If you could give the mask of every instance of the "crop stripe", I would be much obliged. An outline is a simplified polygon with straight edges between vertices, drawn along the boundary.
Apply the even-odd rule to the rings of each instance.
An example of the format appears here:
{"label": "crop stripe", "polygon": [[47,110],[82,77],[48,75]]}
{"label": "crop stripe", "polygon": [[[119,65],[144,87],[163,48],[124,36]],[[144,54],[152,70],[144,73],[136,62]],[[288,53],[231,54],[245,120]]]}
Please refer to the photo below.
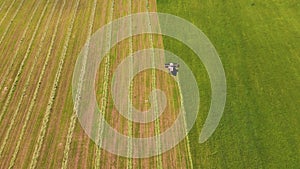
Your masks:
{"label": "crop stripe", "polygon": [[[17,55],[18,57],[18,55],[21,45],[24,41],[24,39],[26,35],[29,28],[29,26],[33,23],[31,23],[33,18],[35,15],[36,9],[34,9],[31,16],[30,17],[24,30],[21,38],[16,48],[16,51],[13,57],[12,58],[10,63],[3,76],[2,76],[3,78],[0,83],[0,91],[3,87],[3,86],[5,83],[8,77],[8,75],[12,70],[12,68],[16,61],[15,62]],[[40,0],[37,5],[37,7],[40,3]]]}
{"label": "crop stripe", "polygon": [[[108,92],[107,94],[109,78],[110,74],[109,70],[110,68],[110,54],[109,52],[105,60],[104,80],[104,82],[102,92],[102,96],[103,98],[101,104],[100,113],[103,113],[103,117],[105,117],[106,111]],[[100,146],[102,145],[102,140],[101,136],[103,135],[103,128],[104,122],[99,117],[101,127],[100,125],[98,132],[99,134],[97,139],[96,142],[98,146],[96,147],[96,151],[95,168],[100,168],[101,160],[101,150]],[[108,18],[108,22],[110,22],[113,20],[114,10],[115,0],[112,0],[111,5],[111,7]],[[106,49],[110,49],[111,45],[111,38],[112,30],[111,26],[107,35],[106,35],[108,39],[108,48]]]}
{"label": "crop stripe", "polygon": [[24,57],[18,71],[11,88],[9,92],[8,96],[5,102],[0,115],[0,124],[2,120],[2,119],[8,108],[8,106],[11,100],[18,82],[21,74],[23,70],[25,63],[31,51],[34,40],[36,36],[38,30],[39,30],[41,23],[42,20],[45,14],[45,12],[47,8],[49,1],[47,1],[47,3],[44,8],[36,26],[32,37],[30,41]]}
{"label": "crop stripe", "polygon": [[[131,159],[132,153],[132,141],[130,138],[128,142],[127,157],[128,155],[127,162],[127,169],[132,169],[133,159],[132,157]],[[133,46],[132,29],[132,19],[130,19],[129,26],[130,31],[129,44],[129,55],[131,56],[133,53]],[[133,82],[131,82],[129,87],[128,102],[127,104],[130,105],[131,103],[133,91]],[[133,125],[131,120],[126,120],[128,121],[128,136],[131,137],[132,137],[133,133],[132,131],[133,129]],[[129,76],[130,78],[133,74],[133,58],[130,59],[129,72]],[[132,117],[132,110],[131,106],[128,106],[128,115],[129,119],[133,118]],[[129,0],[129,14],[132,14],[132,0]]]}
{"label": "crop stripe", "polygon": [[30,169],[32,169],[36,168],[37,160],[39,157],[40,152],[42,145],[46,132],[51,111],[55,98],[61,75],[61,73],[65,60],[65,58],[68,48],[70,37],[73,31],[73,28],[75,21],[80,0],[77,0],[76,3],[75,7],[75,11],[73,14],[70,26],[69,27],[67,32],[67,36],[63,47],[63,51],[61,57],[59,65],[51,91],[51,93],[47,106],[45,114],[43,118],[42,126],[40,131],[36,146],[35,147],[32,159],[31,160]]}
{"label": "crop stripe", "polygon": [[77,114],[76,113],[78,109],[79,99],[80,99],[81,91],[83,80],[83,78],[85,74],[86,65],[87,57],[89,51],[90,41],[93,29],[94,21],[95,17],[95,13],[97,4],[97,0],[94,0],[93,4],[93,8],[91,14],[89,22],[88,36],[87,45],[86,44],[87,49],[84,54],[84,59],[83,64],[80,75],[80,79],[77,91],[76,92],[73,115],[72,114],[68,131],[67,139],[64,150],[64,155],[62,165],[62,169],[63,169],[67,168],[69,153],[70,147],[72,140],[76,122],[77,118]]}
{"label": "crop stripe", "polygon": [[[1,26],[3,22],[6,18],[10,10],[14,4],[16,0],[13,0],[13,1],[10,5],[5,14],[1,20],[0,22],[0,26]],[[25,1],[23,0],[22,1],[19,6],[19,7],[23,5],[21,4]],[[18,11],[18,10],[17,9],[17,11]]]}
{"label": "crop stripe", "polygon": [[[22,93],[16,109],[14,112],[13,117],[10,123],[5,135],[4,140],[0,148],[0,158],[2,155],[2,153],[5,147],[9,136],[12,128],[15,124],[15,118],[17,117],[18,113],[23,101],[25,95],[29,85],[32,75],[34,69],[36,65],[38,57],[39,57],[46,35],[46,34],[48,30],[49,24],[53,14],[53,12],[52,12],[48,20],[47,21],[47,22],[44,33],[41,39],[41,42],[39,46],[38,52],[35,56],[33,65],[31,67],[29,75],[25,83],[25,85],[22,91]],[[34,11],[33,12],[34,14],[37,10],[37,9],[40,4],[39,2],[37,6],[36,4]],[[53,7],[52,11],[53,11],[54,11],[56,4]],[[47,5],[43,8],[47,8],[48,2],[49,0],[47,1]],[[56,2],[57,4],[57,1]]]}
{"label": "crop stripe", "polygon": [[[160,121],[158,117],[155,121],[155,135],[159,135],[160,133]],[[153,69],[151,73],[152,73],[152,85],[155,90],[156,88],[156,70]],[[158,168],[162,168],[162,158],[161,154],[160,154],[156,156],[156,163]],[[154,104],[154,110],[157,116],[158,114],[158,109],[157,96],[155,92],[153,97],[155,98],[154,101],[153,106]],[[157,140],[156,138],[156,144],[157,152],[161,153],[161,141],[159,136]],[[152,24],[151,23],[149,14],[148,13],[147,22],[150,23],[146,25],[148,25],[148,31],[149,29],[151,33],[152,28]],[[152,34],[149,34],[150,40],[150,47],[152,48],[154,47],[154,43]],[[155,56],[153,51],[152,53],[151,62],[153,68],[155,64]],[[146,0],[146,12],[149,13],[149,0]]]}
{"label": "crop stripe", "polygon": [[59,23],[61,20],[62,13],[65,5],[65,0],[59,12],[58,20],[57,20],[53,36],[52,37],[50,46],[46,57],[46,61],[45,61],[38,81],[37,86],[35,89],[33,97],[31,100],[28,112],[26,115],[24,123],[21,130],[21,135],[20,133],[16,147],[16,148],[14,151],[14,153],[10,162],[10,164],[9,168],[11,168],[14,166],[16,158],[18,154],[23,137],[25,133],[25,130],[27,126],[28,122],[36,102],[38,92],[40,88],[48,63],[50,57],[53,49],[54,41],[56,37]]}

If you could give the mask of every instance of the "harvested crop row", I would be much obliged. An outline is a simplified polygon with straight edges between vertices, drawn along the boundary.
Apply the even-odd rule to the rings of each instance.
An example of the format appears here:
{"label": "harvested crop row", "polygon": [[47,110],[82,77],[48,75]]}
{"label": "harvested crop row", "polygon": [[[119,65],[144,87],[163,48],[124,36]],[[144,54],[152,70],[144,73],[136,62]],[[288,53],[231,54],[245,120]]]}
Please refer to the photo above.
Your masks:
{"label": "harvested crop row", "polygon": [[[151,76],[152,74],[152,80],[151,84],[154,90],[155,88],[156,90],[156,70],[152,69]],[[158,117],[155,121],[155,134],[158,135],[160,134],[160,124],[159,119]],[[157,117],[158,113],[158,109],[157,96],[155,92],[153,96],[155,98],[154,100],[153,107],[154,105],[154,110],[156,114]],[[157,166],[158,168],[162,168],[162,157],[160,154],[156,156],[156,160]],[[158,149],[157,152],[161,152],[161,144],[160,139],[156,139],[156,145],[158,145],[157,148]],[[152,28],[152,24],[149,17],[151,17],[148,15],[147,19],[149,24],[146,25],[148,25],[148,29],[151,33]],[[153,38],[152,34],[149,34],[150,42],[150,48],[154,48],[154,45]],[[151,58],[152,62],[152,66],[155,66],[155,56],[153,51]],[[149,13],[149,2],[150,1],[146,0],[146,12]]]}
{"label": "harvested crop row", "polygon": [[[119,112],[114,105],[114,104],[111,92],[112,78],[110,78],[108,84],[109,88],[108,89],[108,93],[106,113],[105,119],[107,123],[111,126],[119,133],[126,135],[128,134],[128,120],[121,116]],[[128,39],[126,39],[113,46],[111,50],[110,49],[111,55],[111,63],[110,72],[114,72],[120,63],[126,58],[130,51],[128,43]],[[118,168],[126,168],[128,164],[127,158],[119,156],[113,153],[110,153],[102,149],[101,160],[101,168],[107,168],[111,167]],[[116,1],[115,5],[114,19],[122,17],[128,14],[128,1]],[[124,100],[130,96],[124,94],[124,92],[118,92],[116,97],[120,100]],[[112,148],[115,150],[119,149],[118,144],[116,139],[112,139],[110,143]],[[124,83],[124,79],[122,75],[116,84],[116,88],[122,88]],[[98,84],[102,83],[101,79],[101,75],[103,75],[102,71],[104,70],[101,65],[98,78],[100,82],[96,83]],[[98,102],[101,102],[101,98],[103,97],[100,93],[102,91],[101,87],[98,87],[97,91],[100,91],[98,97]],[[122,29],[124,28],[128,29],[128,23],[124,23],[118,27]],[[128,67],[122,67],[122,72],[128,73]],[[121,29],[116,36],[122,36],[124,32]],[[124,154],[129,153],[126,147]],[[127,102],[123,102],[126,104],[127,104]],[[125,89],[128,90],[130,89]]]}
{"label": "harvested crop row", "polygon": [[71,23],[69,29],[68,27],[67,36],[65,43],[63,47],[63,51],[61,57],[59,65],[59,67],[55,76],[55,80],[51,90],[51,95],[48,102],[47,108],[45,114],[43,118],[42,126],[38,137],[37,143],[34,150],[33,156],[31,160],[30,168],[32,169],[36,167],[37,160],[39,156],[40,151],[46,132],[47,126],[48,128],[48,123],[52,107],[53,104],[55,99],[57,87],[58,86],[61,75],[61,73],[64,63],[64,59],[66,55],[68,48],[70,37],[73,30],[74,23],[75,21],[80,0],[77,0],[76,2],[75,11],[72,17]]}
{"label": "harvested crop row", "polygon": [[[33,11],[32,15],[30,17],[24,30],[21,38],[16,48],[16,51],[13,57],[12,58],[11,62],[8,67],[8,69],[7,67],[5,73],[2,77],[4,78],[2,79],[1,80],[0,87],[0,91],[2,90],[3,86],[5,83],[8,77],[8,75],[11,71],[13,66],[15,63],[16,58],[19,52],[21,44],[23,43],[24,39],[33,19],[33,18],[35,15],[37,8],[40,4],[41,2],[39,1],[36,5],[36,6]],[[2,39],[5,37],[3,36],[0,38]],[[3,34],[5,35],[7,33]],[[8,31],[4,31],[6,32]]]}
{"label": "harvested crop row", "polygon": [[[2,44],[3,40],[7,33],[9,29],[15,18],[20,10],[21,6],[22,7],[25,0],[22,0],[17,9],[13,15],[13,16],[6,28],[3,34],[0,39],[0,45]],[[0,22],[0,26],[1,25],[3,21],[7,15],[7,14],[9,10],[8,10],[6,14],[2,19]]]}
{"label": "harvested crop row", "polygon": [[1,4],[0,9],[0,13],[1,11],[5,5],[7,1],[5,1]]}
{"label": "harvested crop row", "polygon": [[[133,53],[133,46],[132,29],[132,20],[130,19],[129,27],[130,31],[129,44],[129,55],[130,57]],[[129,89],[128,103],[126,104],[130,105],[132,100],[133,88],[133,84],[131,81]],[[128,136],[131,137],[133,136],[133,130],[132,132],[133,126],[132,121],[128,119]],[[133,147],[131,140],[128,143],[128,149],[127,151],[128,157],[131,157],[132,155],[132,145]],[[133,74],[133,60],[131,57],[130,61],[129,70],[129,76],[130,78]],[[127,159],[127,169],[132,169],[133,165],[133,161],[132,158],[128,158]],[[128,106],[128,115],[129,119],[133,118],[132,117],[132,111],[131,107]],[[132,12],[132,0],[129,0],[129,14],[133,13]]]}
{"label": "harvested crop row", "polygon": [[[72,116],[71,115],[70,126],[69,124],[67,139],[64,150],[64,155],[62,165],[62,169],[67,168],[68,159],[69,155],[70,145],[72,140],[76,122],[77,118],[76,111],[77,113],[78,107],[78,102],[80,98],[82,85],[83,81],[83,78],[85,74],[85,69],[87,59],[88,51],[87,49],[84,54],[84,57],[83,66],[81,70],[80,77],[79,85],[78,89],[76,93],[74,106],[74,110]],[[91,38],[94,22],[95,16],[95,12],[97,5],[97,0],[94,0],[93,5],[93,6],[89,22],[88,34],[87,43],[87,48],[89,49],[90,38]]]}
{"label": "harvested crop row", "polygon": [[8,96],[2,109],[0,116],[0,122],[2,121],[3,117],[7,110],[9,104],[11,100],[15,90],[17,84],[19,80],[21,74],[23,70],[23,68],[27,59],[29,55],[30,54],[34,39],[35,39],[37,32],[40,28],[41,22],[45,14],[45,12],[49,3],[49,1],[48,0],[44,8],[33,33],[32,37],[30,41],[24,57],[18,71],[11,88],[9,92]]}
{"label": "harvested crop row", "polygon": [[[5,14],[1,20],[0,22],[0,26],[1,26],[3,22],[6,18],[10,10],[14,4],[16,0],[13,0],[13,1],[10,5]],[[24,1],[25,0],[22,0],[22,3],[21,2],[19,6],[22,6],[22,4]],[[19,9],[19,8],[18,7],[18,9]],[[18,10],[17,9],[17,11],[18,11]]]}
{"label": "harvested crop row", "polygon": [[[107,103],[108,94],[107,89],[108,91],[108,85],[110,73],[109,74],[110,64],[110,54],[109,52],[105,60],[104,77],[104,82],[103,86],[102,95],[103,99],[102,99],[100,111],[102,113],[103,111],[103,116],[105,116],[105,114]],[[95,168],[100,168],[101,156],[101,147],[100,149],[97,145],[96,150]],[[108,22],[112,21],[113,17],[114,11],[115,0],[112,0],[108,18]],[[103,131],[103,121],[101,121],[101,125],[99,128],[99,132],[98,130],[99,135],[96,141],[97,144],[100,145],[102,144],[102,140],[101,138]],[[107,37],[108,41],[108,49],[110,49],[111,45],[111,29],[113,28],[110,28],[110,32],[109,30]],[[99,120],[101,120],[100,118]]]}
{"label": "harvested crop row", "polygon": [[37,86],[35,89],[33,97],[31,100],[28,112],[26,115],[24,123],[21,130],[21,134],[19,136],[17,143],[16,148],[14,152],[13,156],[10,162],[10,167],[8,168],[12,168],[14,166],[17,155],[19,151],[21,142],[22,142],[25,131],[26,128],[30,117],[36,102],[37,97],[41,84],[43,78],[49,61],[53,48],[58,29],[58,26],[61,20],[62,13],[65,5],[65,1],[63,1],[63,4],[59,12],[59,15],[56,23],[54,32],[52,36],[51,43],[47,53],[46,59],[43,66],[37,85]]}
{"label": "harvested crop row", "polygon": [[[150,106],[156,107],[153,105],[149,104],[148,96],[153,88],[152,83],[153,79],[151,70],[146,70],[139,73],[133,80],[133,102],[135,107],[140,111],[145,111],[149,110]],[[151,137],[155,135],[155,121],[153,122],[143,124],[139,123],[133,123],[133,133],[134,137],[140,138],[144,138]],[[133,168],[155,168],[157,165],[157,157],[152,157],[150,158],[137,158],[133,159]],[[144,34],[142,35],[138,35],[133,37],[134,45],[134,51],[138,51],[150,48],[150,42],[149,35]],[[141,1],[134,1],[133,11],[134,13],[145,12],[147,11],[147,4],[145,0]],[[146,62],[142,63],[143,65],[147,64],[151,64],[151,56],[149,56],[150,59]],[[144,21],[140,20],[141,24],[148,21]],[[140,23],[134,23],[138,25]],[[133,60],[137,63],[138,61]],[[143,119],[146,120],[148,119]]]}
{"label": "harvested crop row", "polygon": [[[15,119],[18,114],[20,108],[27,91],[29,84],[29,83],[31,80],[32,75],[33,71],[36,66],[39,56],[40,58],[40,53],[42,49],[46,35],[48,31],[49,25],[54,13],[54,11],[58,1],[56,0],[55,4],[52,8],[52,10],[50,15],[48,19],[45,27],[44,32],[39,44],[38,52],[35,56],[34,58],[34,62],[31,68],[30,72],[28,76],[24,87],[19,101],[17,107],[15,111],[14,110],[13,118],[12,118],[8,128],[6,131],[5,137],[3,142],[0,148],[0,157],[1,157],[3,150],[6,145],[7,140],[9,136],[10,132],[12,128],[15,124]],[[36,7],[34,13],[36,12],[37,6]],[[47,6],[46,4],[45,9]]]}

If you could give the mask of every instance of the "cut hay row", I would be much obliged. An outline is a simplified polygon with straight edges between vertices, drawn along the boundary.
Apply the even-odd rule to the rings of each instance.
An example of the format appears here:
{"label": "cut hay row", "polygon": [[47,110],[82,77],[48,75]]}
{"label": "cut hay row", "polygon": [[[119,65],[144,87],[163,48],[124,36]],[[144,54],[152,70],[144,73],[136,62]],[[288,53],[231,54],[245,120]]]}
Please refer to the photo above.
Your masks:
{"label": "cut hay row", "polygon": [[[6,70],[4,75],[2,77],[4,78],[1,80],[0,87],[0,91],[2,90],[3,86],[8,78],[8,74],[10,73],[13,66],[15,62],[15,60],[19,52],[21,44],[23,43],[24,39],[33,19],[33,18],[38,6],[40,5],[40,1],[39,1],[35,8],[34,9],[34,10],[29,20],[28,21],[26,26],[24,30],[21,38],[16,48],[16,51],[13,57],[12,58],[11,62]],[[0,38],[2,39],[5,37],[3,36]],[[3,34],[5,35],[7,33]],[[6,32],[8,31],[4,31]]]}
{"label": "cut hay row", "polygon": [[81,95],[81,91],[83,80],[83,78],[85,74],[87,57],[89,50],[90,45],[90,41],[93,29],[95,17],[95,13],[97,5],[97,0],[94,0],[93,5],[93,6],[89,22],[88,32],[87,43],[86,45],[87,49],[84,53],[83,65],[80,74],[80,79],[76,93],[73,113],[71,117],[70,124],[68,130],[67,139],[64,150],[64,154],[62,164],[62,169],[68,168],[67,167],[69,155],[70,146],[72,141],[74,131],[77,118],[77,113],[79,101]]}
{"label": "cut hay row", "polygon": [[15,120],[18,114],[20,108],[22,104],[24,97],[26,94],[29,84],[30,83],[34,68],[35,68],[38,58],[39,58],[42,47],[43,46],[46,35],[47,31],[48,33],[49,24],[54,13],[54,10],[57,3],[57,0],[54,6],[53,6],[51,14],[48,19],[44,30],[44,33],[41,39],[39,46],[38,52],[35,56],[33,66],[32,64],[31,69],[27,79],[25,83],[25,85],[22,91],[22,93],[19,101],[15,111],[14,112],[13,117],[10,122],[9,125],[8,130],[7,128],[6,133],[4,139],[4,140],[0,148],[0,158],[2,155],[2,153],[5,147],[9,136],[12,128],[15,124]]}
{"label": "cut hay row", "polygon": [[0,8],[0,13],[6,3],[8,1],[4,1],[1,5]]}
{"label": "cut hay row", "polygon": [[46,5],[45,5],[41,15],[38,21],[34,31],[32,37],[30,41],[24,57],[18,71],[11,88],[9,92],[8,96],[2,109],[0,116],[0,122],[2,121],[3,117],[6,112],[8,108],[8,106],[11,100],[18,82],[21,74],[23,70],[24,66],[25,63],[31,51],[32,46],[38,30],[40,29],[41,22],[44,17],[46,9],[47,9],[49,2],[48,0]]}
{"label": "cut hay row", "polygon": [[[103,117],[105,117],[106,112],[105,114],[107,104],[108,92],[107,93],[109,80],[110,72],[110,53],[108,53],[105,61],[104,76],[104,80],[102,92],[102,99],[101,104],[100,113],[103,113]],[[100,146],[97,146],[96,147],[96,151],[95,168],[102,168],[100,167],[101,157],[101,150]],[[114,10],[115,0],[112,0],[111,2],[111,6],[108,18],[108,22],[110,22],[113,20]],[[104,123],[103,121],[99,121],[101,122],[101,126],[99,128],[99,132],[98,130],[99,135],[96,142],[99,145],[103,144],[102,143],[102,141],[101,137],[103,133],[103,127]],[[108,49],[112,48],[111,47],[111,38],[112,28],[110,28],[107,35],[108,41]],[[99,120],[101,120],[100,118]]]}
{"label": "cut hay row", "polygon": [[[129,140],[128,145],[127,156],[130,158],[127,158],[127,169],[132,169],[133,162],[133,158],[131,158],[132,154],[132,142],[133,141]],[[129,55],[130,57],[133,53],[133,46],[132,29],[132,20],[130,19],[129,27],[130,31],[129,44]],[[128,102],[127,104],[130,105],[131,103],[133,92],[133,84],[131,81],[129,89]],[[132,137],[133,133],[132,131],[133,129],[133,125],[131,120],[126,120],[128,121],[128,136],[131,137]],[[133,74],[133,60],[131,57],[130,61],[129,70],[129,76],[130,78]],[[128,108],[128,115],[129,119],[133,118],[132,117],[132,110],[129,105]],[[132,12],[132,0],[129,0],[129,14],[133,13]]]}
{"label": "cut hay row", "polygon": [[[13,16],[10,21],[5,30],[0,40],[0,45],[2,44],[3,40],[6,35],[8,31],[16,16],[20,10],[20,9],[23,5],[25,0],[22,0],[17,9],[13,15]],[[1,25],[7,14],[9,10],[8,10],[6,14],[2,19],[0,23],[0,25]]]}
{"label": "cut hay row", "polygon": [[[191,154],[190,148],[190,144],[187,129],[186,131],[187,135],[186,136],[186,141],[185,148],[186,146],[188,158],[191,169],[193,169],[193,164]],[[178,88],[181,100],[180,98],[180,101],[181,109],[184,110],[183,99],[182,101],[183,96],[182,96],[180,83],[179,78],[179,76],[177,76],[178,86]],[[185,116],[183,116],[184,126],[186,130],[187,128],[187,126]]]}
{"label": "cut hay row", "polygon": [[[0,22],[0,26],[1,26],[3,22],[6,18],[10,10],[14,4],[16,0],[12,0],[14,1],[12,2],[11,3],[5,14],[1,20]],[[21,2],[19,6],[23,5],[22,4]],[[21,1],[24,2],[24,0]]]}
{"label": "cut hay row", "polygon": [[42,81],[43,78],[48,64],[49,59],[51,55],[58,30],[59,23],[60,23],[62,14],[65,4],[65,0],[64,0],[61,8],[59,12],[59,15],[56,23],[54,32],[52,36],[51,42],[47,53],[46,59],[43,66],[39,79],[37,83],[37,87],[35,89],[33,97],[31,100],[28,112],[26,115],[24,123],[21,130],[21,134],[19,136],[16,147],[14,151],[14,153],[11,159],[9,168],[11,168],[14,166],[16,158],[18,154],[23,137],[25,133],[25,130],[26,128],[30,117],[36,102],[37,97]]}
{"label": "cut hay row", "polygon": [[80,0],[77,0],[76,3],[75,7],[75,11],[73,14],[71,21],[71,23],[68,29],[66,39],[63,47],[63,51],[61,57],[59,65],[51,91],[51,93],[47,106],[45,114],[43,118],[41,129],[35,147],[32,159],[31,158],[30,168],[32,169],[36,168],[37,160],[38,160],[43,141],[48,127],[48,123],[52,107],[54,103],[57,89],[59,84],[60,79],[62,70],[64,65],[65,57],[67,53],[68,48],[71,35],[72,34],[74,25],[78,10],[78,8]]}
{"label": "cut hay row", "polygon": [[[155,121],[155,134],[158,135],[160,134],[160,121],[158,117]],[[156,89],[156,70],[153,69],[151,73],[152,73],[152,83],[153,89]],[[162,155],[160,154],[156,156],[156,163],[158,168],[162,168]],[[154,93],[154,102],[153,104],[156,115],[158,115],[158,106],[156,93]],[[161,152],[161,141],[160,139],[156,139],[157,151],[160,152]],[[149,34],[150,40],[150,47],[152,48],[154,47],[154,43],[152,34]],[[148,29],[151,33],[152,28],[151,25],[152,25],[150,20],[150,16],[148,15],[147,19],[149,24],[148,25]],[[152,66],[156,65],[155,64],[155,56],[153,51],[152,54],[152,58],[151,56],[152,62]],[[150,1],[146,0],[146,11],[148,14],[149,10],[149,2]]]}

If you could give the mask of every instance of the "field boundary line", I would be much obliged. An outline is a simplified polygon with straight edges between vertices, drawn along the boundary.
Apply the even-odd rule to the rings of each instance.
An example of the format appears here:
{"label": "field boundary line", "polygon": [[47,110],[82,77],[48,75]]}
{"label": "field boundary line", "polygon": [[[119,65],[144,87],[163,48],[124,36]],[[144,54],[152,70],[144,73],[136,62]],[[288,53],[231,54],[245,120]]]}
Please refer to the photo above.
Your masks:
{"label": "field boundary line", "polygon": [[95,13],[97,5],[97,0],[94,0],[93,5],[92,3],[93,6],[89,22],[88,36],[87,45],[86,43],[87,49],[84,54],[84,63],[81,70],[80,77],[79,86],[76,92],[73,114],[72,114],[68,130],[67,139],[64,150],[64,155],[61,169],[65,169],[67,168],[68,160],[69,155],[70,145],[72,141],[74,131],[77,118],[77,114],[76,114],[78,107],[78,102],[80,98],[82,85],[83,81],[83,78],[85,74],[86,65],[87,57],[89,51],[90,41],[93,29],[95,17]]}
{"label": "field boundary line", "polygon": [[30,41],[24,57],[18,71],[16,76],[15,77],[14,81],[11,87],[7,98],[1,112],[0,117],[0,124],[2,121],[3,117],[6,112],[8,108],[8,106],[12,98],[12,96],[14,92],[16,87],[19,80],[19,78],[22,73],[25,63],[27,59],[30,54],[31,50],[34,40],[36,37],[37,31],[39,30],[41,23],[42,19],[44,18],[45,12],[48,6],[48,4],[46,4],[39,19],[34,31],[32,37]]}
{"label": "field boundary line", "polygon": [[17,145],[12,158],[10,162],[10,167],[8,168],[12,168],[14,165],[15,160],[19,151],[20,145],[24,135],[26,127],[27,127],[28,121],[35,105],[37,97],[38,91],[40,88],[43,76],[44,76],[46,68],[48,64],[49,59],[51,55],[52,50],[55,38],[56,38],[58,27],[58,25],[61,19],[63,9],[65,5],[65,0],[64,0],[63,4],[60,10],[58,20],[57,19],[55,30],[51,40],[51,43],[49,47],[46,59],[46,61],[45,61],[37,84],[38,84],[36,88],[35,89],[33,97],[31,100],[28,112],[26,115],[25,121],[21,130],[21,134],[19,136],[18,140]]}
{"label": "field boundary line", "polygon": [[[33,65],[31,67],[29,75],[25,83],[25,85],[22,92],[21,96],[16,109],[14,112],[13,117],[10,122],[4,138],[4,142],[2,144],[0,148],[0,158],[2,155],[2,153],[5,147],[11,130],[15,123],[15,118],[16,118],[23,101],[25,95],[29,85],[33,71],[36,65],[37,60],[40,54],[41,48],[42,45],[46,36],[46,34],[48,30],[50,19],[50,17],[47,22],[47,24],[45,28],[45,31],[41,40],[41,41],[38,52],[35,56]],[[34,12],[35,13],[40,3],[35,7]],[[47,8],[49,0],[47,0],[47,3],[44,8]],[[55,9],[55,6],[52,8]],[[53,11],[52,14],[50,15],[53,15]]]}
{"label": "field boundary line", "polygon": [[[8,31],[16,16],[19,12],[21,7],[23,6],[25,0],[22,0],[17,9],[13,15],[12,20],[11,18],[10,22],[6,28],[2,36],[1,37],[0,41],[0,45],[2,44],[3,40],[5,37]],[[0,24],[1,25],[3,21],[4,17],[3,17]],[[37,2],[40,3],[40,2],[41,1]],[[8,9],[7,13],[9,11]]]}
{"label": "field boundary line", "polygon": [[55,100],[56,92],[59,84],[60,76],[61,78],[61,73],[64,63],[65,56],[66,56],[69,43],[70,37],[73,31],[73,28],[77,13],[80,0],[77,0],[74,13],[73,12],[71,23],[68,29],[68,30],[65,43],[64,42],[63,50],[60,61],[59,66],[59,67],[55,76],[55,80],[53,84],[50,97],[48,101],[48,103],[45,114],[44,115],[41,128],[38,139],[37,138],[37,143],[34,150],[33,156],[31,160],[30,167],[31,169],[36,168],[37,161],[42,145],[46,132],[46,131],[48,127],[48,123],[52,107]]}
{"label": "field boundary line", "polygon": [[[100,113],[103,113],[103,117],[105,117],[106,112],[105,114],[107,103],[107,92],[109,80],[110,72],[110,52],[108,52],[105,62],[104,79],[103,87],[102,92],[102,96],[104,96],[101,102]],[[102,145],[102,140],[100,137],[103,133],[103,128],[104,122],[100,119],[99,119],[101,123],[98,131],[99,135],[97,140],[96,143],[99,146],[96,146],[96,154],[95,165],[97,169],[100,168],[101,158],[101,150],[100,146]],[[108,18],[108,22],[112,22],[114,13],[114,10],[115,0],[112,0],[111,5],[111,7]],[[112,25],[111,25],[107,36],[108,40],[108,48],[106,49],[110,49],[111,47],[111,39],[112,29]]]}
{"label": "field boundary line", "polygon": [[[27,33],[29,26],[33,23],[31,23],[33,19],[34,15],[34,13],[32,14],[28,22],[27,23],[25,30],[24,30],[21,38],[17,46],[16,51],[13,57],[12,58],[11,62],[9,66],[6,70],[4,76],[1,77],[5,77],[3,78],[5,79],[1,80],[0,87],[0,91],[2,90],[3,86],[5,83],[8,77],[7,77],[12,68],[12,67],[14,64],[14,62],[19,52],[20,48],[21,45]],[[38,3],[39,6],[40,2],[40,0]],[[1,39],[3,39],[2,36]],[[1,42],[0,44],[1,46]]]}

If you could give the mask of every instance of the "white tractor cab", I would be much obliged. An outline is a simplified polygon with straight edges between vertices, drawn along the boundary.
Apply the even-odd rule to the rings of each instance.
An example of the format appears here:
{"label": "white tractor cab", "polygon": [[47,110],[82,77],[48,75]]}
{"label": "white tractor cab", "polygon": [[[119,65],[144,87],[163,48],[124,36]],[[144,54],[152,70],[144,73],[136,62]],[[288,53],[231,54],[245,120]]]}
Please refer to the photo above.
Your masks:
{"label": "white tractor cab", "polygon": [[180,64],[174,63],[166,63],[165,66],[165,68],[168,68],[170,74],[174,76],[177,76],[179,65]]}

